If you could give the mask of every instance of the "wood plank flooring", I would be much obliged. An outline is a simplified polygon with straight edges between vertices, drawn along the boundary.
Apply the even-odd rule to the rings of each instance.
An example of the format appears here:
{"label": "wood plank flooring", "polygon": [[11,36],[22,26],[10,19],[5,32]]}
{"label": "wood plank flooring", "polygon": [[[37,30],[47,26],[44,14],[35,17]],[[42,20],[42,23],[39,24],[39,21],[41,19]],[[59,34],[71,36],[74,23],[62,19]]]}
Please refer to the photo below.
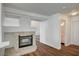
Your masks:
{"label": "wood plank flooring", "polygon": [[72,45],[68,46],[66,46],[62,45],[62,49],[58,50],[54,48],[48,46],[42,43],[38,42],[37,43],[37,50],[34,52],[28,54],[22,55],[25,56],[79,56],[79,46]]}

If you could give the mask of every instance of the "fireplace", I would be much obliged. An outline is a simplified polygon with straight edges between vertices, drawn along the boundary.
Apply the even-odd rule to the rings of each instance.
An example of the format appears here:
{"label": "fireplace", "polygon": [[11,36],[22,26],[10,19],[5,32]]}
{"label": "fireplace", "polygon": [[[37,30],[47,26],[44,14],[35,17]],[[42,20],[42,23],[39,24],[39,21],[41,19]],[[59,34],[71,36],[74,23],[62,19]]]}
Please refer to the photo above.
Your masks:
{"label": "fireplace", "polygon": [[19,48],[30,46],[32,46],[33,42],[33,35],[21,36],[19,34]]}

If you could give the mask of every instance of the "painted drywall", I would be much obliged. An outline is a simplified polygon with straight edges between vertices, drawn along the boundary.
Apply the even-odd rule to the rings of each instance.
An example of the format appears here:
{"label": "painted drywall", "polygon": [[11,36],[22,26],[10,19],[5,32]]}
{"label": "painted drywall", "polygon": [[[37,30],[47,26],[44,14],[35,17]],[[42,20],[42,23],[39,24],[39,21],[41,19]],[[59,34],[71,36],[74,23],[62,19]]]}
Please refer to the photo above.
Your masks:
{"label": "painted drywall", "polygon": [[40,39],[41,37],[40,42],[41,42],[46,44],[52,47],[59,49],[61,48],[61,44],[59,43],[61,43],[61,39],[60,28],[60,20],[61,14],[56,14],[51,16],[50,16],[48,20],[46,22],[42,22],[40,28]]}
{"label": "painted drywall", "polygon": [[4,20],[3,26],[17,27],[21,25],[19,24],[19,22],[20,24],[19,19],[15,18],[5,17]]}
{"label": "painted drywall", "polygon": [[42,21],[44,22],[40,22],[40,42],[47,44],[46,43],[46,33],[47,25],[47,21]]}
{"label": "painted drywall", "polygon": [[1,18],[1,2],[0,4],[0,43],[2,40],[2,29]]}
{"label": "painted drywall", "polygon": [[4,54],[5,49],[4,51],[5,47],[9,45],[9,44],[8,40],[7,42],[3,42],[4,37],[3,34],[4,36],[3,32],[4,34],[2,25],[3,21],[3,8],[1,2],[0,5],[0,56],[3,56]]}
{"label": "painted drywall", "polygon": [[65,27],[66,24],[65,23],[66,21],[62,19],[61,20],[61,25],[60,23],[61,27],[61,43],[64,43],[65,33],[65,29],[66,25]]}
{"label": "painted drywall", "polygon": [[65,37],[64,41],[65,45],[66,46],[70,45],[71,41],[71,35],[70,37],[71,33],[70,35],[71,31],[71,28],[70,30],[71,26],[71,22],[69,21],[71,21],[69,16],[65,16],[65,21],[66,19],[65,26]]}
{"label": "painted drywall", "polygon": [[37,29],[35,31],[37,32],[35,33],[36,35],[40,35],[40,21],[31,20],[31,27]]}

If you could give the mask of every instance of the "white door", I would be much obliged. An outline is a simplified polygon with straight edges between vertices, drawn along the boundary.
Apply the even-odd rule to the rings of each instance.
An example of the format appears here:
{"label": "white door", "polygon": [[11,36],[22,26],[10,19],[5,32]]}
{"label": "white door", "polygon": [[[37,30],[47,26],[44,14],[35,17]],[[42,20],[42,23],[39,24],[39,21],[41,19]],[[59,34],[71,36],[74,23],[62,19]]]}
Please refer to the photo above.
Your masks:
{"label": "white door", "polygon": [[78,21],[79,17],[77,18],[73,18],[71,21],[71,44],[79,45],[79,19]]}

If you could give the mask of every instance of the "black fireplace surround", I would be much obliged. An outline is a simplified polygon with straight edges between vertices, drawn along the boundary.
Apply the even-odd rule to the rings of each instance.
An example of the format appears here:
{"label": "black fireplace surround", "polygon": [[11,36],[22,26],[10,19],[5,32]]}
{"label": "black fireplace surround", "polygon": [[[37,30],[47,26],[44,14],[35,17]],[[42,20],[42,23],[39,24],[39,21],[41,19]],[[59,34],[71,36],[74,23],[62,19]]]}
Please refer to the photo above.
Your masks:
{"label": "black fireplace surround", "polygon": [[33,35],[21,36],[19,34],[19,48],[30,46],[34,45],[33,44]]}

